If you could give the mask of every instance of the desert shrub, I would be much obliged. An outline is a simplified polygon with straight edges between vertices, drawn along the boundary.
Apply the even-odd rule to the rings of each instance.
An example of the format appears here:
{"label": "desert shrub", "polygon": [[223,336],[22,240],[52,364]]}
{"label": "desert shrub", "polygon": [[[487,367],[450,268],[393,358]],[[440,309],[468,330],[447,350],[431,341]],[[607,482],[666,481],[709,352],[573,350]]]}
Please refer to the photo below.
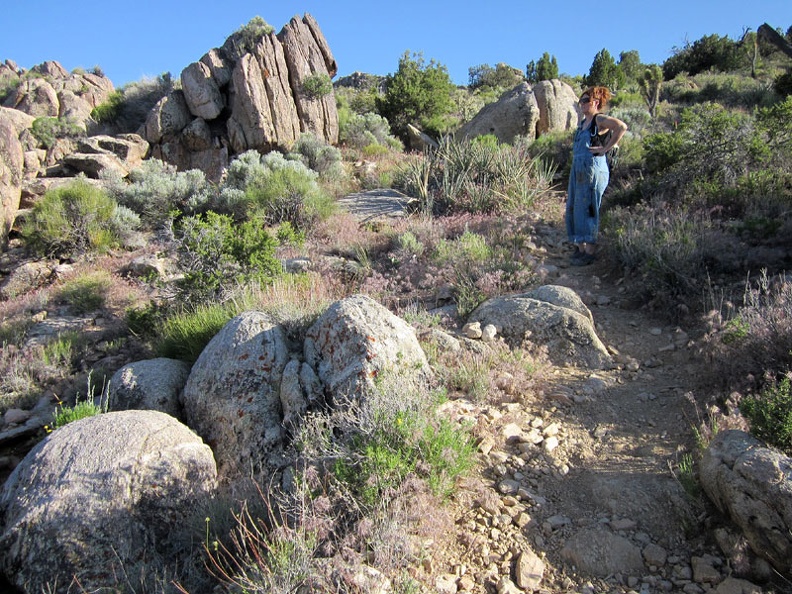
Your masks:
{"label": "desert shrub", "polygon": [[175,167],[157,159],[147,159],[129,174],[129,182],[119,179],[108,180],[108,190],[118,203],[138,214],[145,225],[150,228],[157,228],[167,224],[170,214],[174,211],[190,213],[201,212],[212,199],[213,191],[203,172],[199,170],[193,170],[178,172]]}
{"label": "desert shrub", "polygon": [[625,268],[636,274],[642,281],[641,287],[649,297],[665,297],[700,294],[707,270],[704,243],[711,230],[711,223],[708,218],[681,209],[672,209],[659,205],[655,207],[640,206],[630,209],[615,207],[604,212],[602,222],[603,231],[609,239],[613,256]]}
{"label": "desert shrub", "polygon": [[178,265],[185,275],[177,283],[178,293],[184,303],[193,304],[204,300],[220,298],[237,284],[251,283],[266,283],[281,272],[281,266],[274,254],[276,241],[258,222],[251,220],[236,225],[230,216],[218,214],[210,211],[204,215],[185,216],[179,223],[175,231]]}
{"label": "desert shrub", "polygon": [[194,363],[207,344],[232,318],[240,313],[239,307],[232,301],[224,303],[201,304],[181,312],[174,312],[161,318],[156,327],[154,350],[159,356],[182,360],[189,363]]}
{"label": "desert shrub", "polygon": [[[4,339],[0,344],[0,413],[5,413],[8,409],[32,407],[35,403],[39,395],[39,388],[29,365],[30,358],[28,353],[9,343]],[[11,326],[4,322],[3,326]]]}
{"label": "desert shrub", "polygon": [[[335,430],[343,438],[334,445],[342,449],[333,470],[334,477],[349,488],[353,495],[367,508],[381,508],[398,490],[410,474],[416,475],[428,485],[436,495],[444,497],[449,494],[456,478],[472,467],[474,450],[468,428],[450,422],[434,412],[444,398],[443,392],[431,390],[428,386],[408,380],[396,369],[382,371],[378,377],[374,392],[362,402],[350,404],[351,410],[327,419],[323,433]],[[326,441],[303,434],[296,439],[303,451],[317,453],[330,444]]]}
{"label": "desert shrub", "polygon": [[238,50],[242,54],[252,52],[264,36],[272,33],[275,29],[270,25],[261,17],[257,15],[253,17],[250,21],[235,31],[232,37]]}
{"label": "desert shrub", "polygon": [[755,132],[753,117],[740,112],[732,112],[717,104],[708,103],[684,109],[679,125],[674,133],[661,133],[648,137],[645,141],[644,153],[647,169],[655,174],[649,184],[653,190],[677,196],[677,203],[696,203],[712,206],[708,201],[718,200],[723,189],[733,187],[739,178],[749,171],[761,150],[761,140]]}
{"label": "desert shrub", "polygon": [[307,167],[316,172],[323,178],[336,179],[344,175],[341,152],[337,148],[327,144],[312,134],[308,133],[302,133],[292,150],[292,154],[301,160]]}
{"label": "desert shrub", "polygon": [[390,130],[388,122],[385,118],[375,113],[366,113],[362,114],[352,113],[343,124],[339,122],[339,141],[357,149],[363,149],[368,146],[375,145],[395,150],[401,150],[402,146],[401,142],[390,134]]}
{"label": "desert shrub", "polygon": [[31,133],[41,145],[48,149],[52,147],[57,139],[64,138],[73,138],[85,135],[85,129],[78,122],[71,118],[39,117],[32,122]]}
{"label": "desert shrub", "polygon": [[726,36],[720,36],[715,34],[705,36],[682,48],[675,48],[675,52],[662,65],[665,80],[670,80],[682,72],[686,72],[692,75],[712,69],[726,72],[737,69],[744,61],[737,43]]}
{"label": "desert shrub", "polygon": [[117,203],[106,192],[84,180],[78,180],[68,185],[47,192],[42,199],[35,204],[31,214],[23,223],[21,231],[29,247],[38,253],[58,257],[67,257],[83,254],[90,251],[103,252],[121,244],[121,237],[129,233],[129,228],[119,228],[119,224],[133,225],[136,220],[127,213],[117,214]]}
{"label": "desert shrub", "polygon": [[233,187],[241,185],[250,208],[249,218],[260,218],[272,225],[287,221],[299,230],[311,229],[320,220],[324,219],[334,211],[333,200],[322,191],[317,182],[318,174],[307,167],[300,161],[287,160],[280,153],[274,152],[258,158],[248,153],[245,154],[246,159],[233,173],[233,179],[230,170],[228,183]]}
{"label": "desert shrub", "polygon": [[56,296],[57,300],[68,305],[74,314],[80,315],[100,309],[104,306],[109,290],[113,283],[110,274],[104,271],[99,271],[77,276],[64,282],[62,286],[57,290]]}
{"label": "desert shrub", "polygon": [[329,95],[333,92],[333,85],[329,76],[324,73],[318,73],[309,76],[304,79],[302,86],[302,90],[310,99],[317,100]]}
{"label": "desert shrub", "polygon": [[749,422],[751,433],[769,444],[778,448],[788,455],[792,454],[792,391],[789,377],[785,377],[779,382],[774,382],[766,388],[758,396],[745,396],[740,403],[740,410]]}

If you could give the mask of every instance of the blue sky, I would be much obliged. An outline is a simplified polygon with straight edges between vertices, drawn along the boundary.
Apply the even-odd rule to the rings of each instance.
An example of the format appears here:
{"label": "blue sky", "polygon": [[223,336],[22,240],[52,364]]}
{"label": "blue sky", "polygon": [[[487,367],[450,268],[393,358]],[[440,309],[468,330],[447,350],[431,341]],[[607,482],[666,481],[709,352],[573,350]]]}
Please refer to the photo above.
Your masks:
{"label": "blue sky", "polygon": [[739,39],[745,27],[756,30],[764,21],[785,31],[792,25],[792,0],[672,0],[648,2],[609,0],[600,2],[491,0],[487,2],[415,0],[280,0],[273,3],[229,0],[223,2],[148,0],[120,3],[104,0],[27,0],[8,0],[0,12],[0,61],[10,58],[25,69],[47,60],[58,60],[67,70],[100,66],[116,87],[168,71],[176,76],[190,63],[197,60],[208,50],[222,44],[228,35],[255,16],[260,16],[278,31],[293,17],[309,12],[316,18],[338,63],[340,77],[356,71],[385,75],[396,71],[400,56],[406,51],[422,53],[427,62],[432,59],[446,66],[455,84],[467,84],[470,66],[503,62],[524,71],[526,64],[546,52],[556,56],[561,73],[587,74],[596,53],[605,47],[617,60],[620,51],[637,50],[643,63],[661,63],[678,47],[713,33]]}

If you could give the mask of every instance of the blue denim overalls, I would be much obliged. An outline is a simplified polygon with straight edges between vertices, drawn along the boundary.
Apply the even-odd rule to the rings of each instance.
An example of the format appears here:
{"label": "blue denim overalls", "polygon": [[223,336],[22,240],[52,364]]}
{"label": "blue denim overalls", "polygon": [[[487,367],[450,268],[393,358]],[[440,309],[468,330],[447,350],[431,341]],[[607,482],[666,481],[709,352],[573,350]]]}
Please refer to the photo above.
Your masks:
{"label": "blue denim overalls", "polygon": [[582,128],[586,120],[582,120],[576,132],[573,147],[573,161],[569,182],[565,216],[568,239],[571,243],[596,243],[599,226],[599,213],[602,197],[609,181],[609,171],[605,156],[593,156],[589,150],[591,135],[590,127]]}

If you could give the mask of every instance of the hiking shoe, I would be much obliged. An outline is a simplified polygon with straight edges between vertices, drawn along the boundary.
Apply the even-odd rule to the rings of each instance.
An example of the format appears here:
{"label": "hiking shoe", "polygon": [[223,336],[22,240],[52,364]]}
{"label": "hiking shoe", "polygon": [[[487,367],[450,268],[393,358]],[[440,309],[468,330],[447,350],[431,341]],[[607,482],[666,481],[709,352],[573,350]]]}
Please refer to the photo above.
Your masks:
{"label": "hiking shoe", "polygon": [[571,259],[571,265],[576,266],[586,266],[591,264],[595,261],[596,257],[594,254],[590,254],[583,252],[580,255]]}

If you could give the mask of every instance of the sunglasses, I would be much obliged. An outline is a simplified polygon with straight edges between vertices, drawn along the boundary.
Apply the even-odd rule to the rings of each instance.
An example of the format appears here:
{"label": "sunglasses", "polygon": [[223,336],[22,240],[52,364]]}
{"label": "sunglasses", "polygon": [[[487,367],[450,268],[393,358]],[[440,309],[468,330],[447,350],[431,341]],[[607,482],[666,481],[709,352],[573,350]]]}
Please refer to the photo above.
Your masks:
{"label": "sunglasses", "polygon": [[584,97],[579,100],[579,104],[586,104],[590,102],[592,100],[588,97]]}

